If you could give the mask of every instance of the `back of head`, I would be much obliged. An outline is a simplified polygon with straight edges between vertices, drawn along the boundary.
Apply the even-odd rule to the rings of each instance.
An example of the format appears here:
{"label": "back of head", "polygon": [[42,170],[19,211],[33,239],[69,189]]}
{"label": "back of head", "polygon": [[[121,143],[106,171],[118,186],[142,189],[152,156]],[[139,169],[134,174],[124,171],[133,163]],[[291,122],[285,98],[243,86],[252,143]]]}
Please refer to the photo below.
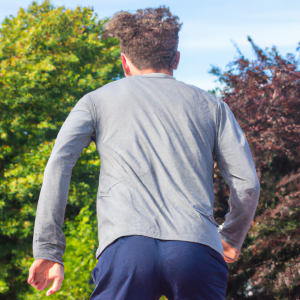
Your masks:
{"label": "back of head", "polygon": [[105,35],[115,36],[120,40],[121,52],[127,56],[138,70],[153,69],[157,71],[164,69],[165,70],[172,70],[175,62],[178,44],[178,33],[183,23],[179,23],[179,18],[171,14],[168,8],[162,6],[156,9],[150,8],[137,10],[135,14],[123,11],[116,14],[113,17],[104,27]]}

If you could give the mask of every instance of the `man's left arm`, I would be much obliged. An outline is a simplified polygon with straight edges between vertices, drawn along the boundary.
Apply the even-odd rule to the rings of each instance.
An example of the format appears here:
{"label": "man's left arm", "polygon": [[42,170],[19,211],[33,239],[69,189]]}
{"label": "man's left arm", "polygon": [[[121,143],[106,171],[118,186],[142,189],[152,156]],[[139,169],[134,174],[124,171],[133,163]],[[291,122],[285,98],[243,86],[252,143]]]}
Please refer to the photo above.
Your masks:
{"label": "man's left arm", "polygon": [[223,245],[225,261],[230,263],[236,260],[242,247],[243,242],[253,219],[259,198],[260,190],[260,186],[250,148],[245,135],[242,130],[229,107],[224,101],[220,100],[219,112],[218,133],[215,146],[215,150],[218,167],[222,176],[230,188],[230,195],[229,200],[230,212],[226,214],[224,223],[219,233],[221,237]]}

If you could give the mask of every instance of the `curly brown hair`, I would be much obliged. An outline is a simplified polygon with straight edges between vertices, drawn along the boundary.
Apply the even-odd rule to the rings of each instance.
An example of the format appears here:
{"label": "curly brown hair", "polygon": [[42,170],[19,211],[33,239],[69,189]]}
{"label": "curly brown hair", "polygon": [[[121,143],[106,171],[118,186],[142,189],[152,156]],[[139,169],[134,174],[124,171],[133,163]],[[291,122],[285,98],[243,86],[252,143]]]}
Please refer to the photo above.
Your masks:
{"label": "curly brown hair", "polygon": [[121,50],[139,70],[152,69],[156,71],[163,70],[172,70],[174,66],[175,62],[178,44],[178,33],[182,25],[179,21],[178,17],[171,14],[169,8],[161,6],[155,9],[151,8],[141,9],[137,10],[135,14],[124,11],[115,14],[111,20],[104,25],[104,36],[114,36],[119,38]]}

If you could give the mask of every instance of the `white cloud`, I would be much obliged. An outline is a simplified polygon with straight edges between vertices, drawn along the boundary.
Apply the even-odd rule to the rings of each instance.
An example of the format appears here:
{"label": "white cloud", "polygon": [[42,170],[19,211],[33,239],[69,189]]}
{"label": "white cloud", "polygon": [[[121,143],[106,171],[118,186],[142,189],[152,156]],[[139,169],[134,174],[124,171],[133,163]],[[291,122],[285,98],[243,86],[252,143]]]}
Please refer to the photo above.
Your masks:
{"label": "white cloud", "polygon": [[186,21],[183,26],[182,30],[180,33],[180,48],[183,49],[195,50],[212,49],[220,50],[223,49],[233,48],[232,39],[240,47],[249,46],[249,42],[247,40],[247,36],[251,36],[255,43],[259,45],[263,48],[266,47],[272,47],[273,45],[280,46],[296,46],[300,40],[296,33],[300,31],[300,21],[287,23],[270,23],[266,24],[254,23],[230,24],[216,24],[207,22],[195,21]]}
{"label": "white cloud", "polygon": [[188,84],[196,86],[204,90],[212,90],[216,88],[217,86],[221,86],[220,85],[218,82],[214,82],[217,78],[211,75],[209,75],[205,74],[204,76],[201,74],[199,74],[195,76],[186,76],[186,72],[185,74],[179,73],[176,77],[176,72],[173,76],[179,81],[182,81]]}
{"label": "white cloud", "polygon": [[252,17],[253,18],[259,20],[263,22],[268,22],[271,20],[279,22],[278,21],[280,20],[282,23],[285,19],[288,22],[298,21],[299,19],[299,10],[295,9],[297,10],[283,11],[271,11],[263,12],[261,11],[253,14]]}

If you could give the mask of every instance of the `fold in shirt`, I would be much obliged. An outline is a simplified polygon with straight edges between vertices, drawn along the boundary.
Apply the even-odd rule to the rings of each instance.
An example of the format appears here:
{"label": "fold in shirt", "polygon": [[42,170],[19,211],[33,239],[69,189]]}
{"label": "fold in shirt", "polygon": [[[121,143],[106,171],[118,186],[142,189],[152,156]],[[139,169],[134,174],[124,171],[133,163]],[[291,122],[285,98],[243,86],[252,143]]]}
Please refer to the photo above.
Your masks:
{"label": "fold in shirt", "polygon": [[[97,210],[99,246],[96,253],[97,258],[108,245],[121,236],[140,235],[166,240],[180,240],[200,243],[210,246],[222,255],[223,251],[221,237],[228,243],[240,250],[254,215],[259,196],[260,187],[250,150],[244,134],[227,104],[213,95],[194,86],[178,81],[173,77],[162,73],[151,73],[124,78],[108,84],[86,95],[80,99],[67,118],[59,132],[46,167],[38,204],[34,231],[33,250],[35,259],[41,258],[51,260],[62,264],[66,241],[62,230],[72,169],[84,148],[94,141],[101,160],[101,166],[97,199]],[[227,215],[221,231],[213,216],[214,195],[213,180],[213,153],[215,153],[218,166],[223,177],[230,188],[230,211]]]}

